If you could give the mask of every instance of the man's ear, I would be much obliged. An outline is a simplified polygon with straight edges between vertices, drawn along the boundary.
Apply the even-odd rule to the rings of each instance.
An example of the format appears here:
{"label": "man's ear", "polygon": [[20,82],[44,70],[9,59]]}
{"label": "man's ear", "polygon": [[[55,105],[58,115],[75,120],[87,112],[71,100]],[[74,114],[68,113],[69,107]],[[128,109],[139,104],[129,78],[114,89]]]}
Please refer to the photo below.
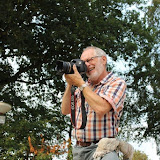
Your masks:
{"label": "man's ear", "polygon": [[107,63],[107,57],[106,56],[102,56],[103,64],[106,65]]}

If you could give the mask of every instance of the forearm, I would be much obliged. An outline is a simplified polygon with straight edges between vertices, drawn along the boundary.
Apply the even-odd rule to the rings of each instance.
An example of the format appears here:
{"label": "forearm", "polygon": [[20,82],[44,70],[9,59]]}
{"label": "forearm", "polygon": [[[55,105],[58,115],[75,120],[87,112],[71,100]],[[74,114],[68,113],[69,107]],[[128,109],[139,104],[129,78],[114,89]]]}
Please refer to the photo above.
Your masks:
{"label": "forearm", "polygon": [[83,94],[86,100],[90,106],[98,115],[102,116],[104,115],[112,109],[112,107],[109,102],[104,99],[98,95],[94,92],[93,92],[91,88],[87,86],[87,88],[86,86],[83,90]]}
{"label": "forearm", "polygon": [[71,89],[72,86],[68,85],[67,86],[62,99],[61,110],[62,114],[66,115],[69,114],[70,114],[70,103]]}

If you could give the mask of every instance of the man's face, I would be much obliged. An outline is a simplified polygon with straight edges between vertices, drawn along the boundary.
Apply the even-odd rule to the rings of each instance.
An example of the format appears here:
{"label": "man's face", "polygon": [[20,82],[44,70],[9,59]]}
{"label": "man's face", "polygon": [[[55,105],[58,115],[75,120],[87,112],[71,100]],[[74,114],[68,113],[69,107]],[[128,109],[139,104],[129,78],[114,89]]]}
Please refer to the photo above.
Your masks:
{"label": "man's face", "polygon": [[102,56],[96,56],[93,49],[89,49],[87,50],[82,53],[81,60],[85,61],[86,67],[87,65],[87,70],[86,74],[88,77],[92,82],[97,81],[98,81],[103,74],[103,72],[105,68],[104,61],[103,63]]}

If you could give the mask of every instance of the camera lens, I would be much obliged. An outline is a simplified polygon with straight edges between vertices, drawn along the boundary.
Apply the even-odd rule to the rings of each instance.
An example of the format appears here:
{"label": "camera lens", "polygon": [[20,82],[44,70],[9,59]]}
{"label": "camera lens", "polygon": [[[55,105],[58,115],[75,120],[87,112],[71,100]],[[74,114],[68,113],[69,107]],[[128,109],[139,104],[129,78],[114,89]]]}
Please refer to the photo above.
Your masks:
{"label": "camera lens", "polygon": [[79,73],[82,74],[84,74],[87,70],[87,65],[86,67],[85,62],[79,59],[74,59],[72,60],[70,61],[72,62],[67,62],[60,60],[59,59],[56,63],[56,71],[58,72],[57,74],[61,75],[65,73],[66,74],[72,74],[74,73],[73,66],[75,64]]}
{"label": "camera lens", "polygon": [[57,60],[57,65],[56,69],[58,72],[63,74],[64,73],[68,74],[71,73],[72,67],[70,62],[58,61]]}

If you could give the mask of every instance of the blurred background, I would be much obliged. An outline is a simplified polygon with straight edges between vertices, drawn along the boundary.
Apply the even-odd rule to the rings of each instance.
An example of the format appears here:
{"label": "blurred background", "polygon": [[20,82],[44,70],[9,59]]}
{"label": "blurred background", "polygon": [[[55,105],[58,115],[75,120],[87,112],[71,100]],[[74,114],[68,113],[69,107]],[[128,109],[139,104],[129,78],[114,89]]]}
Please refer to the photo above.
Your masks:
{"label": "blurred background", "polygon": [[[137,143],[152,141],[156,147],[154,147],[155,155],[160,154],[160,96],[160,4],[160,0],[100,0],[71,0],[40,0],[0,0],[0,101],[8,103],[12,106],[12,109],[6,113],[6,122],[0,126],[0,159],[5,159],[9,160],[18,159],[64,159],[72,160],[72,148],[74,141],[71,136],[71,132],[72,128],[69,116],[63,116],[60,111],[61,100],[65,87],[65,83],[62,77],[57,74],[55,68],[57,60],[70,61],[75,58],[79,58],[82,52],[83,48],[92,45],[102,48],[107,53],[108,59],[108,70],[122,77],[127,83],[128,88],[126,101],[120,128],[119,138],[132,143],[137,149],[141,153],[144,147],[137,148]],[[152,146],[145,145],[146,149]]]}

